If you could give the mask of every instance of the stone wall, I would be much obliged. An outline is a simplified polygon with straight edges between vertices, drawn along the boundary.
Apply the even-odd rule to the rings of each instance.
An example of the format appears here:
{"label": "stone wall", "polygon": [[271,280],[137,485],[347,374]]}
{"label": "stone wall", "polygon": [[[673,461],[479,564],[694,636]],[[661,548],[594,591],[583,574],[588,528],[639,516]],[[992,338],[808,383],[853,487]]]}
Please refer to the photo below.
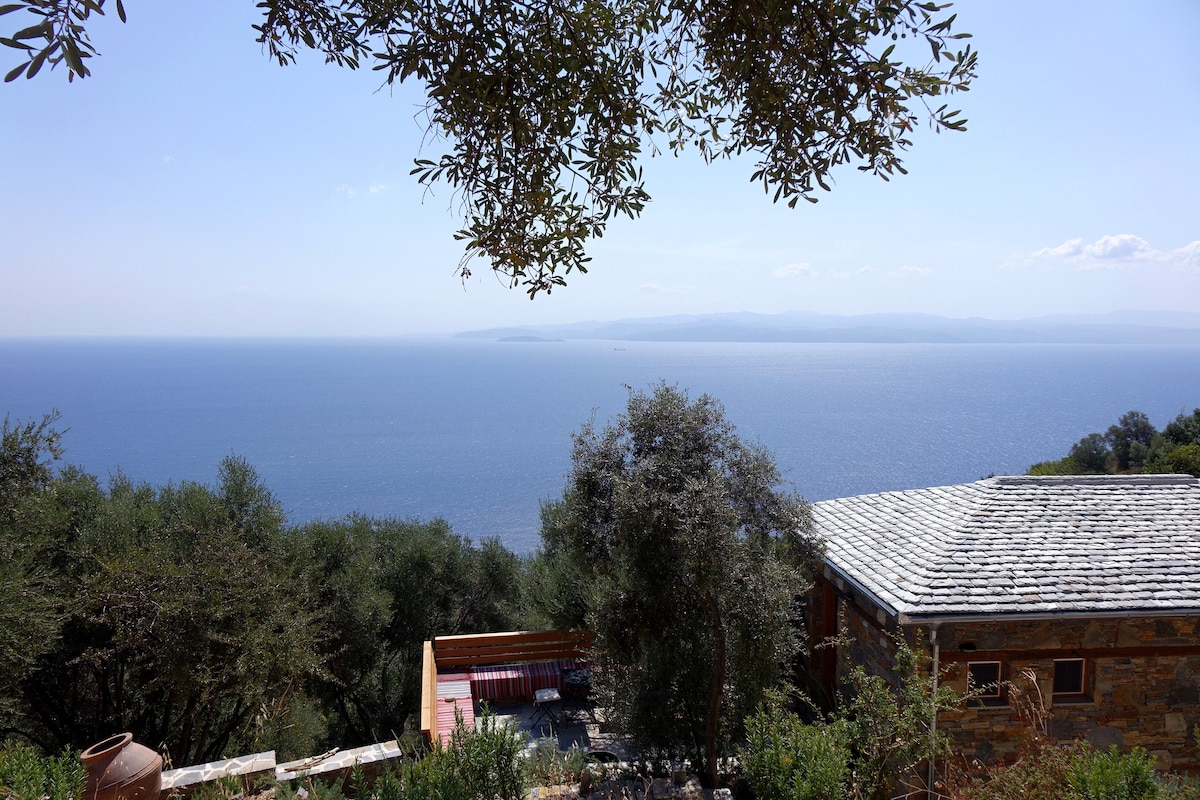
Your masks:
{"label": "stone wall", "polygon": [[[936,631],[942,682],[966,694],[968,662],[999,661],[1006,686],[999,701],[977,702],[939,716],[938,727],[953,740],[955,752],[967,759],[991,763],[1012,759],[1039,729],[1055,741],[1087,740],[1099,747],[1142,748],[1154,755],[1159,769],[1200,774],[1200,616],[1133,619],[1115,617],[1004,623],[941,624]],[[896,636],[903,636],[910,646],[932,658],[928,626],[900,626],[846,586],[836,586],[836,604],[825,594],[819,612],[828,613],[835,605],[847,646],[839,647],[835,675],[822,675],[822,681],[829,689],[857,665],[892,679]],[[1052,690],[1055,659],[1082,659],[1086,665],[1084,696],[1055,698]]]}
{"label": "stone wall", "polygon": [[[1003,679],[1009,683],[1000,702],[993,704],[974,703],[961,711],[942,715],[941,727],[955,739],[961,754],[985,762],[1012,758],[1039,725],[1054,740],[1085,739],[1100,747],[1143,748],[1155,756],[1159,768],[1193,772],[1200,770],[1195,731],[1200,722],[1200,617],[1107,619],[943,626],[938,632],[944,680],[962,693],[967,689],[967,664],[972,661],[1001,661]],[[1054,659],[1085,659],[1085,692],[1083,697],[1055,698],[1052,689]]]}
{"label": "stone wall", "polygon": [[[868,673],[884,676],[894,681],[896,677],[894,666],[897,636],[905,636],[910,646],[921,652],[915,637],[924,636],[923,632],[916,630],[903,630],[862,596],[857,594],[834,576],[826,574],[818,577],[810,596],[809,638],[813,646],[806,665],[810,676],[830,698],[839,686],[846,686],[849,672],[858,665],[864,667]],[[836,636],[838,644],[835,657],[829,659],[830,652],[820,643]]]}

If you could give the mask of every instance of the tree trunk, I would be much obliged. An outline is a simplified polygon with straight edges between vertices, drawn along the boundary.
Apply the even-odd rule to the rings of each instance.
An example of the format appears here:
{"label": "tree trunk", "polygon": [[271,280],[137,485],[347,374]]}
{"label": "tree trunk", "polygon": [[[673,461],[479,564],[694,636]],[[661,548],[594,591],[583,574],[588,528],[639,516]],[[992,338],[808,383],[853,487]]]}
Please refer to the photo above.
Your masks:
{"label": "tree trunk", "polygon": [[710,592],[705,594],[705,607],[715,642],[715,662],[712,683],[710,687],[709,708],[705,730],[705,763],[704,780],[709,789],[717,786],[717,740],[726,670],[726,644],[720,609],[715,597]]}

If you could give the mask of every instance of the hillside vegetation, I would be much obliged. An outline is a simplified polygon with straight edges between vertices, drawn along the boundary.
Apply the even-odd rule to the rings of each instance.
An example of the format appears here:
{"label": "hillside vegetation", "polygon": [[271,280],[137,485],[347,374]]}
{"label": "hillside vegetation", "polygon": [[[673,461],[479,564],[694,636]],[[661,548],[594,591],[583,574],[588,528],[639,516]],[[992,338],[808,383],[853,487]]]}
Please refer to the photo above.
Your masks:
{"label": "hillside vegetation", "polygon": [[1065,458],[1033,464],[1029,470],[1029,475],[1069,475],[1092,474],[1167,473],[1200,475],[1200,407],[1189,414],[1181,413],[1160,432],[1151,423],[1146,414],[1135,409],[1124,414],[1105,433],[1092,432],[1072,446]]}
{"label": "hillside vegetation", "polygon": [[[575,467],[563,499],[543,508],[543,547],[520,557],[495,540],[473,542],[455,534],[446,523],[354,516],[290,526],[276,499],[247,462],[233,455],[220,462],[214,483],[149,486],[116,472],[107,481],[62,463],[64,444],[57,417],[3,423],[0,433],[0,591],[0,741],[0,798],[40,798],[63,762],[46,755],[77,751],[122,730],[166,754],[168,766],[182,766],[269,749],[281,760],[400,737],[416,751],[422,642],[437,635],[584,624],[619,643],[620,630],[603,631],[596,618],[617,608],[631,633],[600,660],[625,681],[668,679],[678,697],[644,693],[650,717],[614,705],[631,736],[664,760],[703,764],[709,780],[735,754],[760,798],[889,798],[933,754],[954,782],[938,788],[946,797],[1199,798],[1200,789],[1154,777],[1146,753],[1106,754],[1032,738],[1029,752],[1013,767],[962,772],[943,741],[923,735],[937,709],[959,702],[910,665],[899,687],[862,674],[828,716],[782,695],[797,651],[803,581],[812,567],[806,503],[794,496],[774,493],[778,476],[768,452],[737,440],[716,401],[660,385],[650,394],[631,391],[629,410],[607,429],[585,426],[576,438]],[[1104,467],[1129,470],[1166,462],[1200,443],[1199,409],[1157,432],[1132,411],[1105,435]],[[441,752],[396,777],[385,800],[427,796],[403,781],[453,782],[464,767]],[[515,748],[470,743],[460,742],[467,760],[519,757]],[[720,543],[703,549],[741,566],[734,570],[680,558],[700,541]],[[666,534],[635,541],[634,529],[650,521],[681,541],[661,553]],[[767,579],[789,589],[769,605],[756,581]],[[716,496],[734,502],[724,523],[714,526]],[[443,797],[477,798],[488,794],[461,786]],[[484,766],[493,774],[517,774],[509,762]],[[644,556],[658,571],[642,575],[632,565]],[[657,574],[662,592],[638,593]]]}

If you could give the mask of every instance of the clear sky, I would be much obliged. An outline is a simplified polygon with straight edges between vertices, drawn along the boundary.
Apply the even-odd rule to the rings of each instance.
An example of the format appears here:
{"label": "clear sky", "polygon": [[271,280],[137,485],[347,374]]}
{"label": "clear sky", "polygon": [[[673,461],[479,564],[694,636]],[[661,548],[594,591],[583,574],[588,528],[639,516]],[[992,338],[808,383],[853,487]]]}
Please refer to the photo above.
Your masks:
{"label": "clear sky", "polygon": [[[1200,2],[1156,0],[1135,4],[1105,0],[965,0],[956,4],[959,29],[974,33],[981,74],[972,91],[954,100],[970,121],[967,134],[921,134],[905,161],[910,174],[886,183],[845,167],[819,205],[775,206],[750,179],[749,161],[706,166],[694,155],[649,159],[645,167],[653,200],[639,221],[618,220],[592,249],[592,270],[535,302],[497,282],[481,261],[464,287],[454,274],[462,250],[452,237],[458,222],[447,187],[426,196],[408,173],[422,146],[418,86],[378,91],[378,73],[337,69],[312,56],[287,69],[270,62],[254,41],[254,0],[126,0],[128,24],[106,19],[94,27],[93,77],[68,84],[62,70],[0,86],[0,335],[382,335],[446,332],[494,326],[719,311],[913,312],[999,318],[1136,309],[1200,312]],[[2,72],[18,63],[14,52],[2,49]]]}

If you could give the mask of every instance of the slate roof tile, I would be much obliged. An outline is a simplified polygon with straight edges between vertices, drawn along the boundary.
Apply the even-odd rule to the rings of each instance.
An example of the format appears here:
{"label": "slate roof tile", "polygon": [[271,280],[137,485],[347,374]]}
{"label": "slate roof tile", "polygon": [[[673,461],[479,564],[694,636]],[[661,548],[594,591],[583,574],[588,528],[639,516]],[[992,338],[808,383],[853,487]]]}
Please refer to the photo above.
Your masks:
{"label": "slate roof tile", "polygon": [[911,616],[995,613],[1026,613],[1200,609],[1200,479],[1189,476],[1111,476],[995,477],[967,484],[852,497],[815,503],[812,510],[817,532],[825,541],[826,559],[831,566],[867,590],[894,612]]}

